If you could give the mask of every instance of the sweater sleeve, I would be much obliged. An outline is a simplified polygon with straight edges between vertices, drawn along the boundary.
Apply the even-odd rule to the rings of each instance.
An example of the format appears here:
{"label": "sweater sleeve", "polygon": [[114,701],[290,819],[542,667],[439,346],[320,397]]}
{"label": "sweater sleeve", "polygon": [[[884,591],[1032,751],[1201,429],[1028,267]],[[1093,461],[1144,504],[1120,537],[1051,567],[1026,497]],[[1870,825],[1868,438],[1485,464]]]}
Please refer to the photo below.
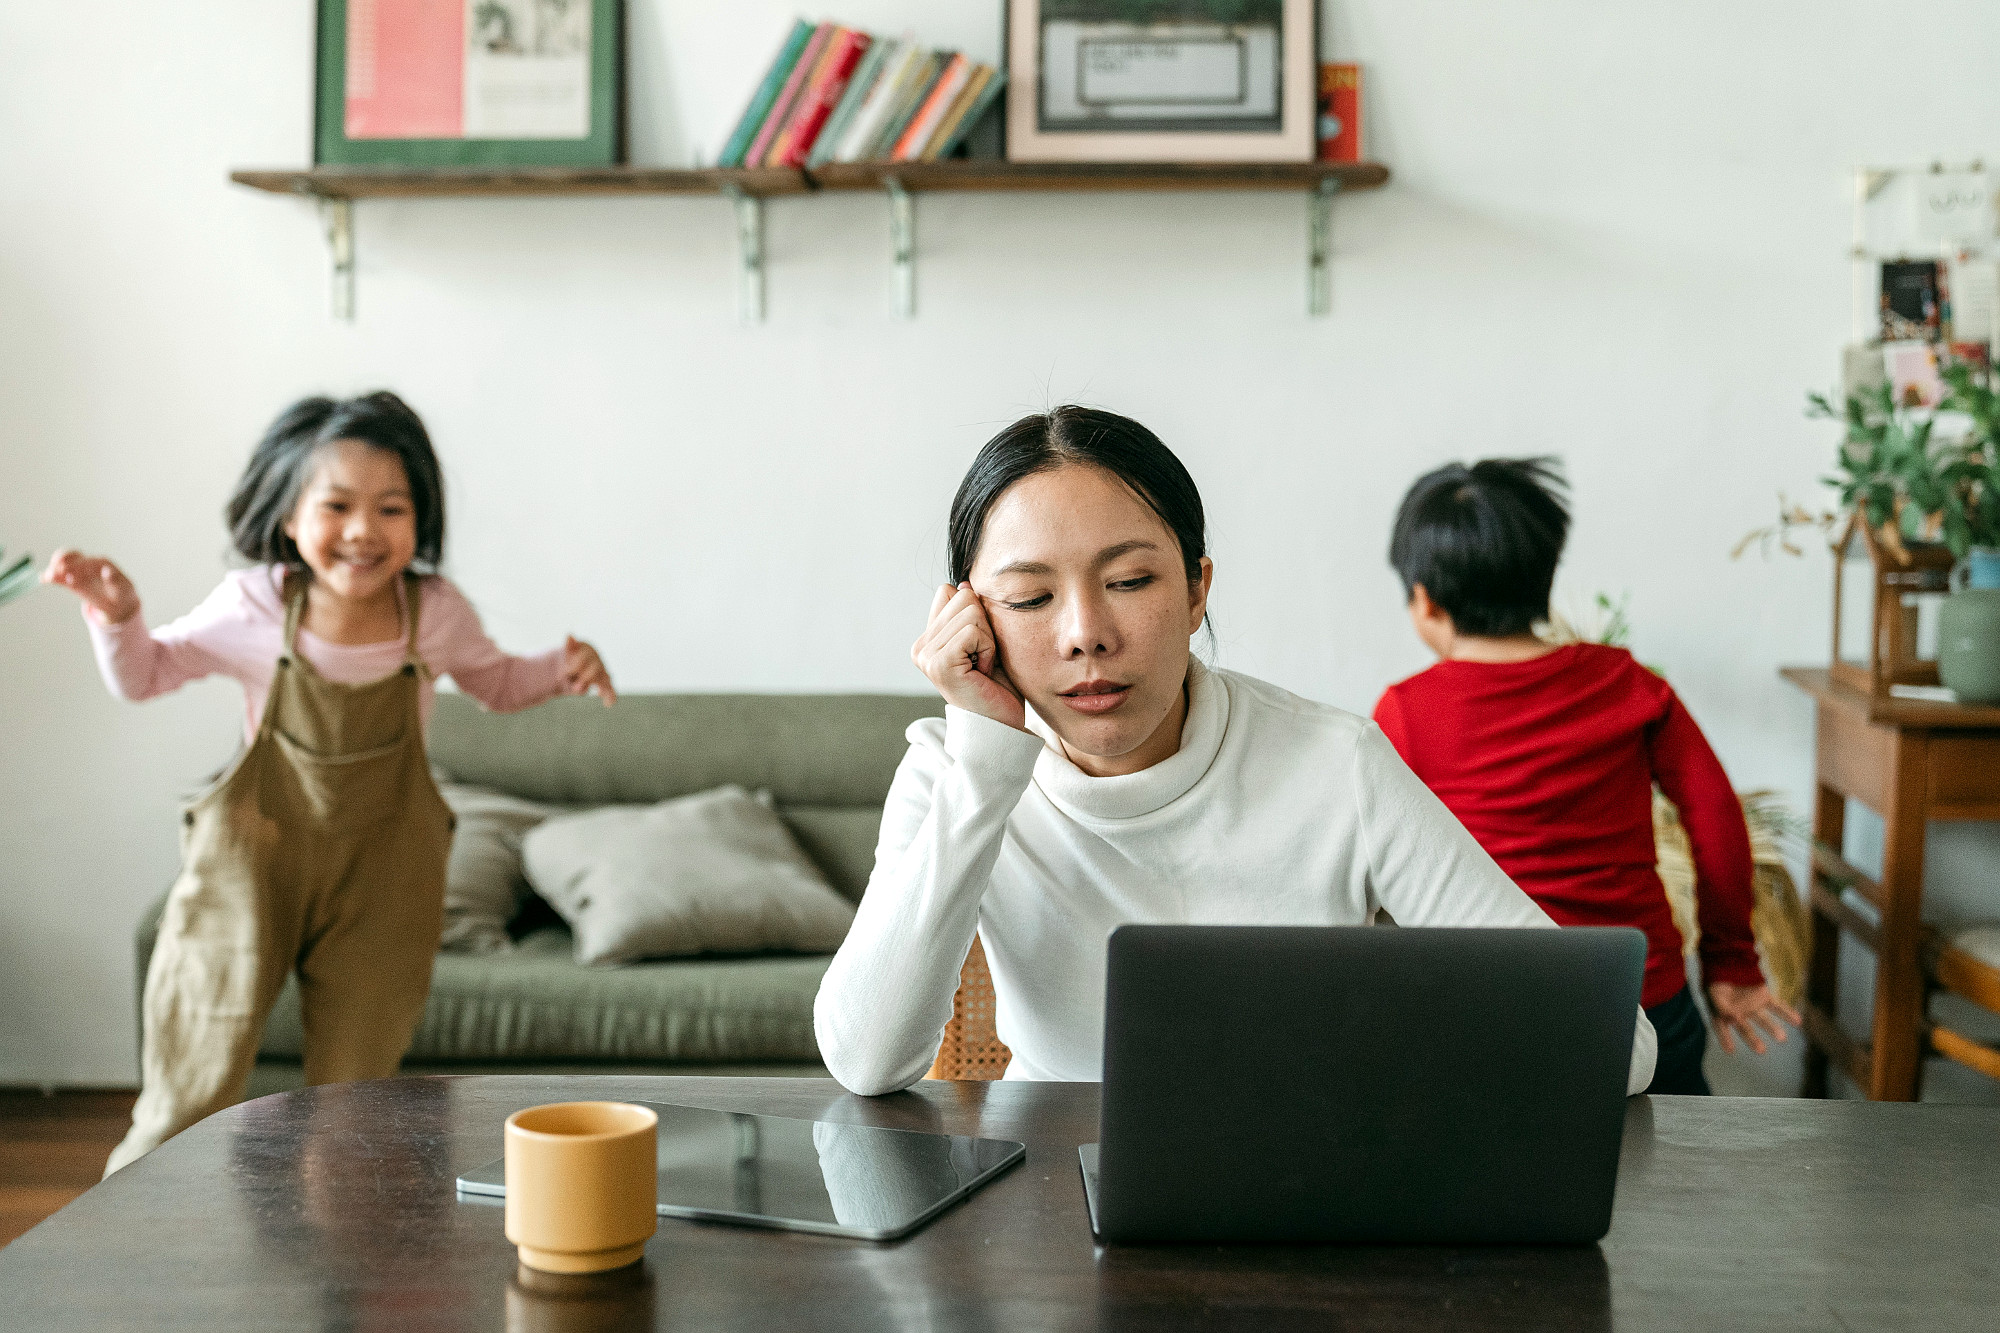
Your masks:
{"label": "sweater sleeve", "polygon": [[929,1067],[950,1014],[960,971],[978,924],[980,903],[1001,847],[1006,823],[1029,784],[1042,743],[1039,737],[951,706],[942,725],[932,719],[915,724],[886,803],[873,873],[848,934],[825,974],[814,1005],[815,1030],[822,1058],[833,1077],[853,1093],[875,1095],[900,1090],[919,1080]]}
{"label": "sweater sleeve", "polygon": [[562,692],[561,648],[528,657],[504,653],[485,632],[475,609],[458,589],[442,577],[425,580],[421,648],[433,676],[450,676],[465,693],[493,712],[515,712],[543,703]]}
{"label": "sweater sleeve", "polygon": [[100,673],[112,695],[136,703],[170,692],[194,680],[228,670],[228,641],[242,638],[247,609],[238,584],[226,579],[192,610],[158,630],[148,630],[142,610],[116,625],[100,622],[86,607],[83,613]]}
{"label": "sweater sleeve", "polygon": [[[1402,762],[1378,726],[1366,726],[1357,743],[1353,778],[1371,902],[1385,907],[1400,926],[1554,927],[1555,923],[1501,869],[1434,794]],[[1642,1008],[1637,1011],[1628,1076],[1628,1095],[1643,1092],[1653,1079],[1658,1040]]]}
{"label": "sweater sleeve", "polygon": [[1681,701],[1669,689],[1664,716],[1647,732],[1648,753],[1654,779],[1677,809],[1689,839],[1695,872],[1699,945],[1704,981],[1749,986],[1765,984],[1751,924],[1753,860],[1741,804],[1714,752]]}

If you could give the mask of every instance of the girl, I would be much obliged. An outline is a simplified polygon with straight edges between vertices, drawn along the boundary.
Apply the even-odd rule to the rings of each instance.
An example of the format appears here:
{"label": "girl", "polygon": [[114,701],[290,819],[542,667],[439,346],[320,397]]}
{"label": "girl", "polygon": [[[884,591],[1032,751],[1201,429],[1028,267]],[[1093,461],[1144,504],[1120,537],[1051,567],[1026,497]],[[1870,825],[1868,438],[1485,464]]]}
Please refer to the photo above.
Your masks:
{"label": "girl", "polygon": [[[1006,1077],[1096,1081],[1101,1071],[1106,935],[1121,922],[1363,925],[1383,906],[1403,925],[1553,926],[1417,779],[1370,722],[1242,675],[1206,668],[1189,653],[1213,581],[1200,496],[1181,462],[1143,425],[1110,413],[1067,407],[1016,422],[982,449],[952,503],[949,540],[952,582],[939,590],[911,656],[948,702],[945,719],[916,722],[887,802],[872,880],[815,1001],[817,1041],[830,1072],[853,1092],[876,1095],[913,1084],[933,1059],[974,931],[982,936],[994,983],[998,1034],[1014,1053]],[[1653,1031],[1637,1016],[1628,1088],[1642,1090],[1653,1074]]]}
{"label": "girl", "polygon": [[287,974],[297,969],[304,1017],[306,1081],[311,1085],[394,1075],[424,1006],[441,923],[443,880],[453,821],[428,771],[423,735],[438,675],[448,675],[488,708],[520,710],[562,693],[598,692],[608,706],[616,696],[598,653],[578,640],[535,658],[508,657],[486,637],[470,604],[440,574],[446,521],[440,468],[421,420],[395,394],[380,392],[342,402],[310,397],[283,413],[259,443],[226,509],[234,549],[254,566],[231,573],[195,611],[155,633],[145,628],[135,587],[109,559],[59,551],[42,577],[79,594],[101,671],[114,695],[142,701],[209,674],[231,675],[245,687],[245,747],[228,770],[183,812],[183,869],[172,889],[145,985],[141,1091],[130,1132],[109,1159],[107,1175],[204,1117],[240,1099],[270,1006]]}

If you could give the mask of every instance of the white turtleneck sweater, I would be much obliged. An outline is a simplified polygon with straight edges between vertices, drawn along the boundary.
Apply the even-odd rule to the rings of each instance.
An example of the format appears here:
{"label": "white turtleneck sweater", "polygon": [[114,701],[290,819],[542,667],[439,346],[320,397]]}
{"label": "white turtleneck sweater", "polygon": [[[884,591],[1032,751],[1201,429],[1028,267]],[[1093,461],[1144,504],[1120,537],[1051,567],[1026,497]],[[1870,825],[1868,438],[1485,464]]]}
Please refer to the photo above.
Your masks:
{"label": "white turtleneck sweater", "polygon": [[[814,1006],[818,1045],[830,1073],[856,1094],[875,1095],[907,1087],[926,1073],[952,1010],[961,965],[977,930],[993,976],[998,1034],[1014,1052],[1007,1078],[1094,1081],[1101,1077],[1106,938],[1120,924],[1361,925],[1383,908],[1400,925],[1554,927],[1409,769],[1374,723],[1245,676],[1190,663],[1188,712],[1177,754],[1137,774],[1092,778],[1069,762],[1031,709],[1032,734],[954,707],[908,728],[910,745],[887,799],[873,874],[849,933],[826,973]],[[1628,1087],[1638,1093],[1651,1081],[1657,1039],[1642,1011],[1638,1014]]]}

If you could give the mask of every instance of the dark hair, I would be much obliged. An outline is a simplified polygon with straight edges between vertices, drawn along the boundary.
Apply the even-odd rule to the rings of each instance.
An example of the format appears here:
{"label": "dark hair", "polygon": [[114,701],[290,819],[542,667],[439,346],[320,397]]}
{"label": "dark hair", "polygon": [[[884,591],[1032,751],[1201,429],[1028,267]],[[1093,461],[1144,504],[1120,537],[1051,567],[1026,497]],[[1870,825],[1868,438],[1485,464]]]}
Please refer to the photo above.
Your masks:
{"label": "dark hair", "polygon": [[1159,516],[1178,541],[1187,578],[1192,582],[1201,578],[1200,560],[1206,555],[1204,512],[1198,490],[1183,464],[1152,432],[1135,421],[1113,413],[1071,405],[1021,418],[991,439],[978,454],[954,496],[949,523],[950,578],[954,584],[969,579],[990,509],[1008,488],[1027,477],[1073,463],[1099,467],[1119,480]]}
{"label": "dark hair", "polygon": [[235,551],[249,561],[305,569],[299,550],[283,529],[310,477],[314,457],[324,444],[352,438],[398,457],[407,475],[416,527],[416,545],[412,566],[418,573],[435,573],[441,563],[445,536],[445,507],[441,471],[426,429],[417,414],[392,392],[380,391],[344,400],[313,396],[289,406],[264,432],[224,511]]}
{"label": "dark hair", "polygon": [[1409,595],[1421,584],[1432,602],[1449,614],[1458,633],[1475,636],[1521,635],[1548,615],[1550,590],[1569,526],[1565,481],[1556,458],[1484,459],[1469,467],[1454,462],[1422,477],[1412,486],[1398,510],[1388,557]]}

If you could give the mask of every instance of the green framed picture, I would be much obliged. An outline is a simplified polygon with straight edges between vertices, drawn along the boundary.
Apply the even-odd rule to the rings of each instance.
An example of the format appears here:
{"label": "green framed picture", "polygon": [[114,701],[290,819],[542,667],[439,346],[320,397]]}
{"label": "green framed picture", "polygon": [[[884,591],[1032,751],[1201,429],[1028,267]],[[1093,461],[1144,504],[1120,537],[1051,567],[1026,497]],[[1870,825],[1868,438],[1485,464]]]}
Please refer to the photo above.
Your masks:
{"label": "green framed picture", "polygon": [[624,161],[624,0],[318,0],[314,157],[317,164],[404,167],[608,166]]}

